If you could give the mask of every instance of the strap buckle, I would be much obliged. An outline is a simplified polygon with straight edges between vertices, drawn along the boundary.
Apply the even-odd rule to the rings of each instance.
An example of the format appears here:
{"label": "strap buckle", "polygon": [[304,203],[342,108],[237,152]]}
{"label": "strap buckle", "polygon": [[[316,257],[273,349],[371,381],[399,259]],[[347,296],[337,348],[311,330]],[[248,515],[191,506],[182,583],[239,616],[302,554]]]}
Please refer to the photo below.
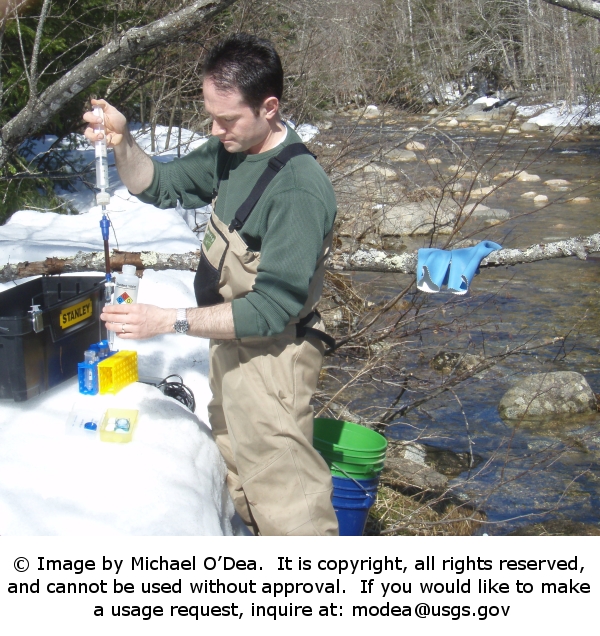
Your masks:
{"label": "strap buckle", "polygon": [[231,233],[240,229],[243,227],[243,223],[236,217],[232,221],[229,226],[229,232]]}
{"label": "strap buckle", "polygon": [[286,165],[286,162],[281,161],[278,156],[275,156],[270,159],[268,163],[269,169],[270,167],[273,171],[278,172]]}

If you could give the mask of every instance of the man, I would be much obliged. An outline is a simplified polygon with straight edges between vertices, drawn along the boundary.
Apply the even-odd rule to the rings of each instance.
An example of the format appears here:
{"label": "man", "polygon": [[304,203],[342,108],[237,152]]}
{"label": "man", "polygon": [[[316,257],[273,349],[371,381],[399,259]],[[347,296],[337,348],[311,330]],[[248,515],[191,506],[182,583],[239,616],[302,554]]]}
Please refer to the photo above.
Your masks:
{"label": "man", "polygon": [[[332,186],[317,162],[301,147],[298,135],[284,124],[278,111],[284,83],[280,59],[270,42],[245,34],[228,37],[209,52],[204,66],[203,101],[212,121],[212,137],[202,146],[182,159],[166,164],[155,163],[135,144],[123,115],[103,100],[93,101],[104,109],[106,140],[114,149],[117,168],[124,184],[142,200],[163,208],[174,207],[178,201],[186,208],[202,207],[213,200],[213,213],[206,231],[195,286],[198,308],[164,309],[148,305],[106,306],[101,318],[122,339],[145,338],[169,332],[210,338],[210,384],[213,396],[208,409],[213,436],[228,466],[228,486],[238,513],[250,529],[262,535],[338,535],[337,521],[331,502],[331,477],[325,462],[312,447],[313,411],[310,402],[318,381],[324,348],[317,336],[322,323],[313,310],[321,294],[325,259],[330,248],[336,205]],[[269,164],[271,180],[256,201],[247,202]],[[98,138],[90,125],[85,134],[92,142]],[[83,118],[92,125],[98,119],[91,112]]]}

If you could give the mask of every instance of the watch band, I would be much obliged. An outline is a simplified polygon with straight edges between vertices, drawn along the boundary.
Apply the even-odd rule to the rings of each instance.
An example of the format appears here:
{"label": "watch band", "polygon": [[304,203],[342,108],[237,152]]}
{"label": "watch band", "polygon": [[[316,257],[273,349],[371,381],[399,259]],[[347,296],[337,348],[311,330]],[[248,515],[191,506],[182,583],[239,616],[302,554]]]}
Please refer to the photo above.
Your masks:
{"label": "watch band", "polygon": [[173,326],[176,333],[185,334],[189,329],[189,324],[187,320],[187,309],[181,308],[177,309],[176,320]]}

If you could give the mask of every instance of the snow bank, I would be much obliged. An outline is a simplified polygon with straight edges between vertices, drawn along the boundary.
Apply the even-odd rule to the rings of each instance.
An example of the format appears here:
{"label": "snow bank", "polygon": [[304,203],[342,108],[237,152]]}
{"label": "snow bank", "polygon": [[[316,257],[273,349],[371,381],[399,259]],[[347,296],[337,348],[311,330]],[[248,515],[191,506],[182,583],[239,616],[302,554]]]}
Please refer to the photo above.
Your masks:
{"label": "snow bank", "polygon": [[[244,533],[244,529],[232,523],[233,508],[224,484],[225,467],[208,429],[206,405],[210,397],[208,382],[208,346],[206,340],[172,335],[166,335],[144,341],[115,341],[120,349],[137,350],[139,374],[162,378],[172,373],[179,374],[194,394],[197,404],[196,415],[152,386],[135,383],[113,396],[84,396],[79,394],[76,379],[71,380],[22,404],[0,399],[0,534],[71,535],[139,534],[144,535],[214,535]],[[70,413],[98,414],[110,407],[139,409],[139,423],[132,442],[124,445],[105,443],[92,435],[70,435],[67,423]],[[139,301],[173,307],[193,305],[193,272],[155,272],[147,269],[140,284]]]}
{"label": "snow bank", "polygon": [[[207,428],[188,410],[173,399],[164,397],[156,388],[137,383],[125,388],[116,396],[79,396],[74,381],[69,381],[43,395],[23,403],[2,402],[0,424],[0,534],[5,535],[230,535],[234,532],[230,520],[234,511],[224,484],[225,467]],[[113,407],[139,409],[139,423],[132,442],[125,444],[102,443],[96,435],[84,433],[73,435],[67,433],[67,421],[71,411],[91,416]]]}
{"label": "snow bank", "polygon": [[575,105],[569,108],[564,102],[557,104],[549,104],[534,106],[520,106],[517,110],[517,115],[521,117],[527,118],[528,123],[534,123],[542,128],[567,127],[586,125],[600,125],[600,113],[597,113],[598,109],[598,105],[591,106],[585,105]]}
{"label": "snow bank", "polygon": [[[103,242],[99,224],[102,214],[96,205],[89,213],[69,216],[50,212],[22,211],[13,214],[4,226],[0,226],[0,252],[3,264],[42,260],[49,256],[71,256],[78,252],[103,251]],[[169,253],[185,253],[200,249],[200,242],[181,215],[174,210],[158,210],[152,206],[132,205],[129,211],[114,212],[109,209],[117,206],[114,196],[108,210],[112,225],[110,240],[111,247],[126,251],[150,250]]]}

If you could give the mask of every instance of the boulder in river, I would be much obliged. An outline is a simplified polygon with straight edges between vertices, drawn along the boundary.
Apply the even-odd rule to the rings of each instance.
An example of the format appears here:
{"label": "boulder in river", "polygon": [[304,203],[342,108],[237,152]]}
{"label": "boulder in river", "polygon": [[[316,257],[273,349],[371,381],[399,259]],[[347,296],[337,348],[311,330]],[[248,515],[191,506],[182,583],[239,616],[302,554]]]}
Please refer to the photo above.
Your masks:
{"label": "boulder in river", "polygon": [[569,200],[568,203],[585,204],[590,203],[590,198],[582,196],[579,196]]}
{"label": "boulder in river", "polygon": [[367,119],[373,119],[377,118],[381,116],[381,113],[376,105],[368,105],[365,110],[364,117]]}
{"label": "boulder in river", "polygon": [[[492,110],[475,112],[466,116],[466,121],[477,121],[484,122],[498,120],[508,121],[513,117],[516,107],[512,106],[505,106],[507,107]],[[465,117],[465,111],[460,116]]]}
{"label": "boulder in river", "polygon": [[474,103],[466,107],[461,111],[460,116],[461,119],[465,119],[472,115],[483,111],[486,106],[484,103],[480,102],[478,103]]}
{"label": "boulder in river", "polygon": [[448,234],[452,232],[452,228],[459,208],[454,202],[444,200],[436,202],[426,200],[421,202],[416,202],[384,208],[376,211],[373,221],[379,235],[386,236],[429,235],[435,231],[441,234]]}
{"label": "boulder in river", "polygon": [[571,184],[572,183],[567,180],[563,179],[552,179],[544,181],[544,185],[546,185],[552,187],[560,187],[567,186]]}
{"label": "boulder in river", "polygon": [[510,179],[514,177],[518,174],[518,172],[510,171],[505,171],[498,173],[494,178],[494,180],[503,180]]}
{"label": "boulder in river", "polygon": [[434,356],[430,362],[430,366],[437,371],[447,374],[453,371],[460,375],[461,374],[470,371],[475,368],[483,362],[483,358],[477,355],[467,353],[463,354],[457,352],[447,351],[440,351]]}
{"label": "boulder in river", "polygon": [[476,218],[482,218],[487,221],[494,221],[493,225],[494,224],[504,221],[510,218],[510,214],[507,210],[499,208],[491,209],[482,209],[481,206],[474,209],[471,217]]}
{"label": "boulder in river", "polygon": [[414,151],[410,150],[406,150],[395,148],[385,154],[387,159],[396,162],[411,162],[417,160],[417,156]]}
{"label": "boulder in river", "polygon": [[541,181],[541,177],[538,175],[531,174],[526,172],[527,171],[521,171],[517,176],[517,180],[521,182],[536,182]]}
{"label": "boulder in river", "polygon": [[562,371],[537,374],[526,377],[506,392],[500,401],[498,409],[502,418],[506,420],[542,420],[552,417],[591,413],[597,410],[596,398],[585,377],[578,373]]}
{"label": "boulder in river", "polygon": [[524,122],[520,127],[521,132],[536,132],[540,130],[540,127],[534,122]]}
{"label": "boulder in river", "polygon": [[415,442],[405,442],[389,439],[383,477],[385,481],[395,483],[396,486],[404,487],[409,486],[416,487],[421,490],[430,490],[437,491],[445,489],[449,478],[453,478],[479,465],[483,459],[479,456],[466,452],[455,452],[449,449],[439,448],[426,444]]}
{"label": "boulder in river", "polygon": [[486,187],[474,188],[470,190],[470,195],[473,196],[480,196],[489,194],[494,191],[494,187],[492,186],[484,186]]}
{"label": "boulder in river", "polygon": [[444,491],[448,483],[448,478],[435,470],[425,465],[413,461],[409,459],[399,458],[386,459],[382,477],[384,481],[400,488],[412,487],[422,491]]}
{"label": "boulder in river", "polygon": [[375,164],[369,164],[362,170],[366,174],[373,174],[379,177],[383,177],[386,181],[394,181],[398,180],[398,176],[396,172],[390,168],[382,166]]}

